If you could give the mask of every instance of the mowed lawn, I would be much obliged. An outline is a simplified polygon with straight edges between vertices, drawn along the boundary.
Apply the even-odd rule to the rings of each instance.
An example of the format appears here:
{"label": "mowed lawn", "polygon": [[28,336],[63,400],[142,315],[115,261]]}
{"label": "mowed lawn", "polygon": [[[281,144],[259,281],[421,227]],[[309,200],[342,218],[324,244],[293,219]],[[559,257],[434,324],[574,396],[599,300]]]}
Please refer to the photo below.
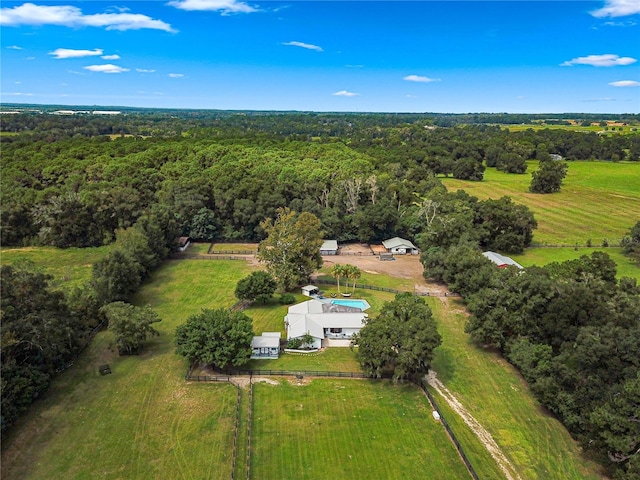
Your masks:
{"label": "mowed lawn", "polygon": [[480,199],[492,198],[496,199],[506,195],[511,197],[515,202],[527,205],[534,214],[539,227],[534,232],[534,243],[545,244],[585,245],[589,239],[594,246],[601,245],[605,238],[611,243],[617,243],[640,219],[640,163],[574,162],[568,162],[569,168],[560,193],[550,194],[535,194],[527,192],[531,179],[531,172],[537,169],[537,162],[528,162],[529,167],[526,173],[521,175],[501,173],[494,168],[486,168],[483,182],[466,181],[449,178],[442,179],[449,191],[461,189]]}
{"label": "mowed lawn", "polygon": [[254,385],[251,473],[252,479],[390,479],[434,478],[456,480],[470,477],[441,424],[433,419],[428,401],[422,392],[411,384],[395,385],[389,381],[329,379],[315,379],[298,384],[294,379],[281,381],[278,385],[258,384]]}
{"label": "mowed lawn", "polygon": [[[492,436],[524,480],[577,480],[602,478],[597,465],[583,458],[579,447],[559,421],[545,411],[531,393],[517,370],[495,352],[476,345],[463,330],[467,317],[463,305],[459,300],[450,298],[445,302],[431,297],[428,301],[438,322],[438,330],[444,340],[437,350],[432,366],[444,384]],[[473,464],[485,462],[484,458],[475,445],[471,442],[460,418],[452,415],[445,404],[445,412]]]}
{"label": "mowed lawn", "polygon": [[[186,384],[184,378],[187,362],[174,353],[173,339],[176,326],[203,308],[227,307],[235,303],[232,286],[250,270],[244,261],[167,261],[155,272],[136,298],[137,305],[151,304],[163,320],[155,326],[162,335],[153,338],[140,356],[120,357],[115,354],[111,332],[100,332],[75,365],[60,375],[46,394],[33,405],[29,413],[2,440],[2,479],[168,479],[179,478],[202,479],[226,479],[230,477],[233,428],[237,390],[231,384]],[[113,374],[99,376],[98,366],[109,363]]]}

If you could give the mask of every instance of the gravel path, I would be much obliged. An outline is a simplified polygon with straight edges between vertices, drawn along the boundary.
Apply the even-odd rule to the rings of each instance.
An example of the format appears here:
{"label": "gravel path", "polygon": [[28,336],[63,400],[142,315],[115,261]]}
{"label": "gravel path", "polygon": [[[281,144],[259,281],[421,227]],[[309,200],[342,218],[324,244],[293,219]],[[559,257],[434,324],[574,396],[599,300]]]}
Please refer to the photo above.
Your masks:
{"label": "gravel path", "polygon": [[505,475],[508,480],[521,480],[514,466],[504,454],[491,435],[480,423],[460,402],[447,387],[443,385],[437,377],[437,373],[432,370],[424,378],[445,400],[448,404],[463,420],[476,435],[494,459]]}

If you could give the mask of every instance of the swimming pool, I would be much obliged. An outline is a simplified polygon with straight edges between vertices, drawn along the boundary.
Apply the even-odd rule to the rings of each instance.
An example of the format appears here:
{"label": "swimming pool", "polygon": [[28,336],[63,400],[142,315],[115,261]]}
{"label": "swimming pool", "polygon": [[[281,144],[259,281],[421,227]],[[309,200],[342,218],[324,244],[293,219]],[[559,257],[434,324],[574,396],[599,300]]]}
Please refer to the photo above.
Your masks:
{"label": "swimming pool", "polygon": [[358,299],[336,299],[331,301],[332,304],[340,305],[357,308],[363,311],[371,307],[366,300]]}

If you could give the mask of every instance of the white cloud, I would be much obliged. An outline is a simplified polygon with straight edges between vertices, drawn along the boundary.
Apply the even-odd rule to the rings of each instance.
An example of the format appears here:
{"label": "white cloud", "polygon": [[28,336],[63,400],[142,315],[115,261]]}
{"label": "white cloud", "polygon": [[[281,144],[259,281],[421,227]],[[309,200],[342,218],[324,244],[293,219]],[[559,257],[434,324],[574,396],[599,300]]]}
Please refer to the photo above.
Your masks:
{"label": "white cloud", "polygon": [[346,64],[345,67],[350,68],[364,68],[364,65],[360,64]]}
{"label": "white cloud", "polygon": [[591,15],[598,18],[607,17],[618,17],[632,15],[640,13],[640,2],[637,0],[605,0],[605,6],[599,9],[590,12]]}
{"label": "white cloud", "polygon": [[120,56],[116,54],[111,54],[113,55],[105,55],[101,56],[102,59],[107,60],[117,60],[121,58]]}
{"label": "white cloud", "polygon": [[609,97],[601,97],[599,98],[594,98],[583,100],[581,101],[586,102],[607,102],[616,101],[616,99]]}
{"label": "white cloud", "polygon": [[18,50],[22,50],[22,47],[17,46],[15,45],[11,45],[13,46],[8,46],[5,48],[9,49]]}
{"label": "white cloud", "polygon": [[560,66],[589,65],[599,67],[605,67],[629,65],[636,62],[637,59],[630,57],[623,57],[613,54],[604,54],[600,55],[590,55],[583,57],[577,57],[571,60],[563,62]]}
{"label": "white cloud", "polygon": [[9,96],[33,96],[33,94],[31,93],[13,92],[3,92],[2,95]]}
{"label": "white cloud", "polygon": [[352,97],[360,95],[357,93],[351,92],[344,90],[333,93],[332,95],[337,96]]}
{"label": "white cloud", "polygon": [[98,56],[103,54],[103,49],[85,50],[67,49],[59,48],[49,53],[49,55],[53,55],[56,59],[77,58],[85,57],[90,56]]}
{"label": "white cloud", "polygon": [[178,73],[170,73],[167,75],[171,78],[179,78],[184,77],[184,74]]}
{"label": "white cloud", "polygon": [[324,51],[323,50],[322,48],[316,45],[295,41],[289,41],[291,42],[287,42],[283,43],[283,45],[290,46],[294,46],[303,48],[313,50],[320,52]]}
{"label": "white cloud", "polygon": [[616,27],[631,27],[637,25],[637,23],[633,21],[629,20],[630,21],[622,21],[618,22],[610,21],[605,22],[602,24],[603,26]]}
{"label": "white cloud", "polygon": [[155,29],[170,32],[174,31],[170,24],[141,14],[121,13],[108,13],[85,15],[78,7],[66,5],[54,6],[36,5],[32,3],[27,3],[11,8],[0,8],[0,25],[5,26],[36,25],[54,25],[70,27],[103,27],[109,30],[121,30]]}
{"label": "white cloud", "polygon": [[424,76],[415,75],[411,74],[413,75],[408,75],[404,77],[403,76],[403,80],[410,81],[414,82],[427,83],[438,81],[440,81],[440,79],[435,79]]}
{"label": "white cloud", "polygon": [[621,80],[623,81],[618,81],[610,82],[609,85],[616,87],[636,87],[640,86],[640,82],[631,80]]}
{"label": "white cloud", "polygon": [[102,65],[93,65],[82,67],[85,69],[93,72],[110,73],[120,73],[129,71],[129,69],[121,67],[116,65],[110,64],[106,64]]}
{"label": "white cloud", "polygon": [[243,2],[235,0],[175,0],[170,2],[166,5],[174,6],[176,8],[189,11],[212,11],[221,12],[222,15],[227,15],[235,13],[251,13],[259,11],[258,9]]}
{"label": "white cloud", "polygon": [[156,70],[152,69],[146,69],[136,68],[136,71],[140,73],[155,73]]}

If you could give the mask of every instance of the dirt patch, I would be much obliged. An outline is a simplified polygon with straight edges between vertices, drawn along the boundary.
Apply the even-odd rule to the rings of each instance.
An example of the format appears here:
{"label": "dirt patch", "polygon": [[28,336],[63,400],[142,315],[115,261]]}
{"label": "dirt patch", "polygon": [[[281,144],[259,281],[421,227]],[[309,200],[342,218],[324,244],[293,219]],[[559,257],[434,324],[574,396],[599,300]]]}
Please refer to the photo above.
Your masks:
{"label": "dirt patch", "polygon": [[398,255],[394,261],[382,261],[376,256],[371,255],[353,256],[344,256],[338,255],[323,257],[324,265],[330,267],[335,264],[351,264],[370,274],[384,274],[393,277],[406,279],[410,279],[414,281],[414,291],[424,293],[432,293],[436,295],[443,295],[448,292],[446,286],[426,281],[423,276],[423,266],[418,255]]}
{"label": "dirt patch", "polygon": [[368,244],[346,244],[339,247],[338,256],[343,255],[349,256],[354,255],[372,255],[372,250]]}
{"label": "dirt patch", "polygon": [[447,387],[442,384],[434,371],[430,371],[425,377],[426,381],[442,396],[448,404],[463,420],[475,434],[479,439],[503,472],[508,480],[521,480],[514,466],[504,454],[491,435],[460,402]]}

